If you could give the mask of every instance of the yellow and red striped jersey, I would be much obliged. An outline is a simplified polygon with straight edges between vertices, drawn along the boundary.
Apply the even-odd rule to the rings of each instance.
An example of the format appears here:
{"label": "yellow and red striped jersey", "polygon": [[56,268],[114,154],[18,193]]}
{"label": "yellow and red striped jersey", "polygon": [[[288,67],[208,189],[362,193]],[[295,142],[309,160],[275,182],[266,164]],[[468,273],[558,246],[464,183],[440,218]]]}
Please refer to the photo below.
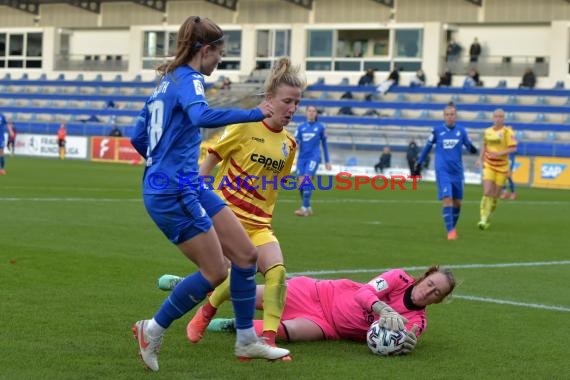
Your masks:
{"label": "yellow and red striped jersey", "polygon": [[221,166],[218,171],[214,183],[214,189],[228,204],[240,221],[259,226],[270,226],[274,208],[282,178],[290,174],[295,155],[297,145],[293,136],[284,129],[276,131],[268,127],[264,122],[256,122],[231,125],[227,127],[217,143],[209,148],[209,152],[217,155],[221,162]]}
{"label": "yellow and red striped jersey", "polygon": [[504,126],[499,129],[495,129],[492,127],[485,129],[484,136],[484,144],[486,151],[484,157],[484,166],[498,172],[505,173],[509,172],[509,156],[507,155],[496,157],[490,157],[489,152],[497,152],[504,151],[512,147],[516,147],[517,143],[514,132],[509,126]]}

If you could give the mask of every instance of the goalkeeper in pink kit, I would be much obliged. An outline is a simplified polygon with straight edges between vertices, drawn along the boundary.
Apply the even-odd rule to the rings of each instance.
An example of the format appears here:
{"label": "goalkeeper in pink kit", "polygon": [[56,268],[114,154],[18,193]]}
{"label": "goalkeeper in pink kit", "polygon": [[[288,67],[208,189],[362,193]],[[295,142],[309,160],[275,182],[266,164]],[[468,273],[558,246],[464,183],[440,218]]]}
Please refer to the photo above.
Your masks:
{"label": "goalkeeper in pink kit", "polygon": [[[417,280],[401,269],[393,269],[376,276],[367,283],[361,283],[346,279],[322,280],[301,276],[287,280],[287,290],[284,309],[278,331],[278,338],[285,341],[350,340],[365,341],[369,326],[376,320],[380,319],[380,324],[391,330],[407,330],[407,336],[402,353],[409,353],[416,347],[417,339],[427,328],[426,306],[440,302],[454,290],[455,278],[450,270],[432,266]],[[233,331],[234,319],[214,319],[207,329],[211,331]],[[264,286],[258,284],[256,308],[262,309]],[[263,321],[255,320],[254,326],[258,335],[262,333]]]}

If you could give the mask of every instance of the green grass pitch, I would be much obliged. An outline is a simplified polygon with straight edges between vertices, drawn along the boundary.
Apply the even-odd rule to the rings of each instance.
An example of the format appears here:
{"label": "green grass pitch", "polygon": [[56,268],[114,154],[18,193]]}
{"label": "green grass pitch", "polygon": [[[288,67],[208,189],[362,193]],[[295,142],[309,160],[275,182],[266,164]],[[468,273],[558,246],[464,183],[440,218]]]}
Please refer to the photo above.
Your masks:
{"label": "green grass pitch", "polygon": [[[376,379],[570,379],[569,351],[570,326],[570,191],[519,188],[517,201],[501,201],[488,231],[477,230],[481,186],[466,186],[465,200],[458,227],[459,241],[447,242],[434,183],[419,183],[418,190],[374,191],[369,186],[357,191],[315,191],[313,205],[315,216],[301,219],[292,215],[300,201],[298,191],[281,191],[273,224],[283,249],[289,273],[319,272],[316,276],[327,278],[350,278],[364,282],[386,267],[424,268],[432,264],[451,265],[460,283],[451,302],[429,308],[429,325],[414,354],[404,357],[383,358],[371,355],[363,342],[324,342],[283,344],[292,351],[293,362],[239,362],[233,358],[234,335],[209,333],[198,345],[187,343],[184,331],[189,315],[173,324],[167,333],[160,355],[160,373],[145,372],[137,356],[137,347],[129,327],[138,319],[150,318],[167,295],[156,288],[156,280],[162,273],[188,274],[196,269],[160,233],[145,212],[140,193],[142,166],[7,157],[7,175],[0,178],[0,379]],[[229,303],[220,310],[218,316],[231,316]],[[411,274],[421,275],[422,269],[410,269]]]}

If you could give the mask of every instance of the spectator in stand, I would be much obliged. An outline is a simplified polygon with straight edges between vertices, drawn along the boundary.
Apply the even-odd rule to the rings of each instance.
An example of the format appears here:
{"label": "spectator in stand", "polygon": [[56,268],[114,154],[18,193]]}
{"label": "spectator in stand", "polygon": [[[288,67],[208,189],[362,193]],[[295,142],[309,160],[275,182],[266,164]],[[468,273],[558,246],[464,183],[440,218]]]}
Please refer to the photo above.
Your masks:
{"label": "spectator in stand", "polygon": [[414,139],[412,138],[409,143],[406,153],[406,157],[409,167],[410,171],[410,175],[414,175],[414,170],[417,159],[420,151]]}
{"label": "spectator in stand", "polygon": [[15,153],[15,141],[17,133],[16,129],[13,122],[9,122],[7,126],[9,132],[11,130],[8,135],[7,148],[10,153],[12,157]]}
{"label": "spectator in stand", "polygon": [[399,71],[403,71],[403,67],[399,67],[398,69],[395,69],[391,71],[387,79],[378,86],[377,90],[380,94],[385,95],[392,87],[400,85],[399,84],[400,76]]}
{"label": "spectator in stand", "polygon": [[375,172],[376,173],[380,172],[381,174],[385,168],[390,168],[391,166],[391,152],[390,147],[386,146],[383,148],[383,152],[379,158],[379,162],[374,166]]}
{"label": "spectator in stand", "polygon": [[414,77],[411,81],[410,83],[410,87],[418,87],[425,86],[426,81],[426,77],[425,74],[422,69],[418,69]]}
{"label": "spectator in stand", "polygon": [[59,157],[62,161],[63,160],[65,159],[66,149],[66,142],[67,134],[66,127],[64,123],[61,123],[57,133],[58,144],[59,150]]}
{"label": "spectator in stand", "polygon": [[122,133],[120,129],[116,126],[115,125],[111,131],[110,130],[109,136],[116,137],[122,137]]}
{"label": "spectator in stand", "polygon": [[470,62],[478,62],[478,59],[481,53],[481,46],[479,43],[477,38],[476,37],[470,47],[469,52],[470,58]]}
{"label": "spectator in stand", "polygon": [[375,84],[375,76],[374,78],[375,73],[375,69],[371,68],[370,68],[366,70],[365,74],[361,76],[358,82],[359,87],[360,86],[373,85]]}
{"label": "spectator in stand", "polygon": [[446,54],[447,52],[447,61],[450,62],[456,62],[461,52],[462,48],[455,40],[451,39],[448,44]]}
{"label": "spectator in stand", "polygon": [[532,69],[531,68],[527,68],[522,78],[522,82],[520,83],[519,88],[533,89],[535,87],[536,83],[536,77]]}
{"label": "spectator in stand", "polygon": [[231,80],[227,77],[226,76],[223,80],[221,88],[223,90],[230,90],[231,88],[231,84],[232,84]]}
{"label": "spectator in stand", "polygon": [[446,71],[440,76],[440,79],[437,85],[437,87],[446,86],[451,86],[452,84],[452,74],[450,69],[446,67]]}
{"label": "spectator in stand", "polygon": [[483,82],[480,79],[478,71],[474,68],[471,68],[467,76],[464,81],[463,86],[465,88],[475,87],[479,87],[483,86]]}

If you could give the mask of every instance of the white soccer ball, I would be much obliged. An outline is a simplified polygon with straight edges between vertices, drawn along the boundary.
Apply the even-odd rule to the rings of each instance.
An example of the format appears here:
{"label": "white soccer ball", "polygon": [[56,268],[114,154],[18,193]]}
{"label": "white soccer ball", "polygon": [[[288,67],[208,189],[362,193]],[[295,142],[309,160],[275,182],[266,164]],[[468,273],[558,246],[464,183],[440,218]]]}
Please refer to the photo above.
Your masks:
{"label": "white soccer ball", "polygon": [[372,353],[379,355],[386,356],[396,354],[401,351],[406,337],[406,333],[404,330],[400,331],[390,331],[379,325],[379,321],[377,319],[369,328],[367,334],[367,344]]}

